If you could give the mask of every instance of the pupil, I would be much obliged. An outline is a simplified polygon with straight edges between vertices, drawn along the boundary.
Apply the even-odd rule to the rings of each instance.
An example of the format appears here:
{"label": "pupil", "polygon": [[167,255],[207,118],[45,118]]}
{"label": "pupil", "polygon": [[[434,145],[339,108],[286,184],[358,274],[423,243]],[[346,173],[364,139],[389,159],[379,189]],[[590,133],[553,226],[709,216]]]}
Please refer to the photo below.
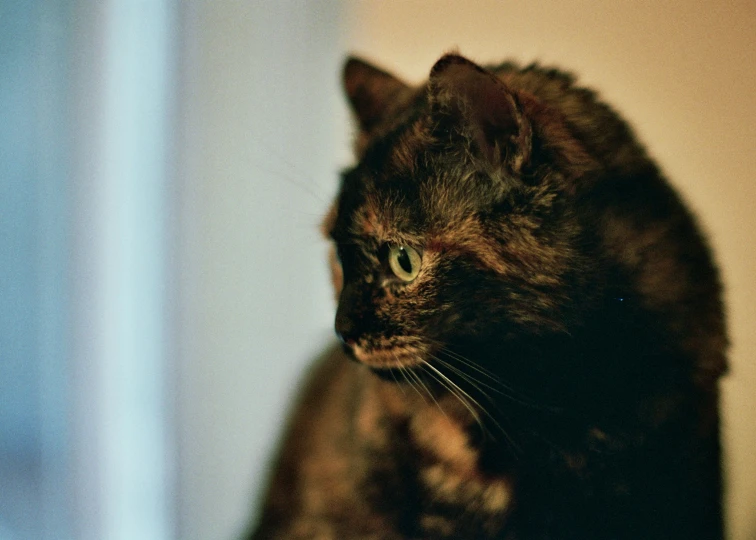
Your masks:
{"label": "pupil", "polygon": [[409,256],[404,248],[400,248],[398,257],[398,261],[402,269],[409,274],[413,273],[412,272],[412,265]]}

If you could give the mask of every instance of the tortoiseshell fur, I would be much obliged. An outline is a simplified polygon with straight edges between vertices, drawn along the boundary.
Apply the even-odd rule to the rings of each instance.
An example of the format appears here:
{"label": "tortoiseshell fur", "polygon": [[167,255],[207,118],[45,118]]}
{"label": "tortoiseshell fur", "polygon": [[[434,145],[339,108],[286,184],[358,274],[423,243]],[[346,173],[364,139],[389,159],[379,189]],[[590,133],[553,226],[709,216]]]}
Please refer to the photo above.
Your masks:
{"label": "tortoiseshell fur", "polygon": [[[726,367],[726,339],[718,275],[695,221],[624,122],[608,107],[562,71],[508,63],[485,69],[457,55],[446,55],[434,66],[427,83],[416,89],[358,59],[345,65],[345,88],[360,126],[356,141],[357,165],[343,175],[340,192],[323,228],[335,243],[334,284],[339,302],[335,326],[344,344],[324,354],[305,386],[278,459],[255,539],[718,539],[722,538],[718,382]],[[386,245],[412,245],[423,257],[419,274],[409,284],[393,278],[385,262]]]}

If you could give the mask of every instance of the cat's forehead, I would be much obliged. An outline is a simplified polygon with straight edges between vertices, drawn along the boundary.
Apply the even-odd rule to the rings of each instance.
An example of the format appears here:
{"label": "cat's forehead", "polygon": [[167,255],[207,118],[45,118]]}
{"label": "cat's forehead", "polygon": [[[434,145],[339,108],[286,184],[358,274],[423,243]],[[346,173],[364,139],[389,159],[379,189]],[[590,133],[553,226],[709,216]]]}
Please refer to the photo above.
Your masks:
{"label": "cat's forehead", "polygon": [[462,145],[449,145],[447,141],[440,141],[434,130],[433,119],[426,114],[418,113],[373,141],[366,149],[357,166],[343,173],[341,191],[327,229],[343,236],[368,236],[384,241],[409,240],[413,237],[420,237],[431,231],[439,231],[449,228],[452,224],[467,221],[481,209],[490,204],[493,198],[489,184]]}
{"label": "cat's forehead", "polygon": [[393,241],[401,241],[410,242],[424,233],[428,219],[427,210],[423,203],[418,183],[413,178],[396,176],[390,179],[381,178],[379,175],[362,172],[349,177],[336,208],[335,227],[342,236],[370,237],[382,242]]}
{"label": "cat's forehead", "polygon": [[454,189],[449,186],[455,183],[442,177],[443,173],[433,176],[429,176],[421,179],[404,176],[387,179],[377,179],[371,174],[350,176],[339,198],[326,219],[326,231],[336,239],[361,238],[371,238],[379,242],[396,242],[420,245],[432,237],[446,237],[465,229],[468,233],[472,231],[471,224],[480,221],[480,215],[465,188]]}

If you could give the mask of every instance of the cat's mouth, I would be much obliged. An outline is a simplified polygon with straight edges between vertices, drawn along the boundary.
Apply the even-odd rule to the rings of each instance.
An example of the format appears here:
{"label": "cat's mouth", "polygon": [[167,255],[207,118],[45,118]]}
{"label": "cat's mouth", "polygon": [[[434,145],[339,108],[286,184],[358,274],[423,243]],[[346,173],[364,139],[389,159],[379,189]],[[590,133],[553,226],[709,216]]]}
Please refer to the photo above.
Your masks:
{"label": "cat's mouth", "polygon": [[421,347],[410,345],[403,345],[372,347],[363,346],[358,344],[351,344],[346,346],[348,351],[355,360],[372,368],[377,369],[407,368],[421,365],[424,361],[426,351]]}

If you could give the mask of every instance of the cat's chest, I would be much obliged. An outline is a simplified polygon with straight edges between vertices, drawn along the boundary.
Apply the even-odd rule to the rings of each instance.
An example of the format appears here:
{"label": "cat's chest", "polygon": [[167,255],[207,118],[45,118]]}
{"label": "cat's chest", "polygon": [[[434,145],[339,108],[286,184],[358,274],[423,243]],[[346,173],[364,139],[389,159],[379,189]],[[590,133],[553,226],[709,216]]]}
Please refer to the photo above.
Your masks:
{"label": "cat's chest", "polygon": [[410,425],[410,435],[419,454],[418,467],[418,482],[423,498],[418,523],[423,530],[433,536],[456,538],[464,529],[467,533],[474,531],[481,536],[494,535],[503,528],[514,500],[513,482],[507,474],[493,475],[482,472],[479,466],[479,450],[471,445],[465,428],[444,414],[438,414],[437,410],[430,410],[426,413],[416,415]]}
{"label": "cat's chest", "polygon": [[480,469],[480,451],[470,440],[468,425],[471,419],[465,416],[468,410],[440,397],[437,401],[412,400],[412,395],[389,386],[378,385],[362,395],[355,422],[356,434],[366,449],[360,460],[367,474],[370,493],[376,494],[375,507],[388,514],[410,519],[418,529],[409,537],[434,538],[498,538],[505,525],[514,501],[513,482],[508,474],[491,474]]}

